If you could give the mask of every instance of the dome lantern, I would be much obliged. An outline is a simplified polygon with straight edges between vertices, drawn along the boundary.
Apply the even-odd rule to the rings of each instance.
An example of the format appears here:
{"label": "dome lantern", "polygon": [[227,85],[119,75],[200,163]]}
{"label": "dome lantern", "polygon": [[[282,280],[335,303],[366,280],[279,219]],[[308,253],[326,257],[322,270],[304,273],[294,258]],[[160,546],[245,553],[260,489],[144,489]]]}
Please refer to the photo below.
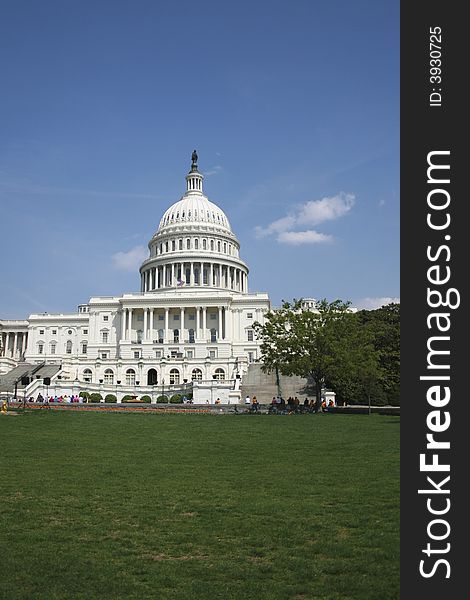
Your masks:
{"label": "dome lantern", "polygon": [[192,160],[191,169],[186,177],[187,187],[186,194],[193,193],[198,193],[202,194],[203,192],[202,181],[203,183],[203,175],[198,172],[197,162],[198,158],[196,150],[194,150],[191,158]]}

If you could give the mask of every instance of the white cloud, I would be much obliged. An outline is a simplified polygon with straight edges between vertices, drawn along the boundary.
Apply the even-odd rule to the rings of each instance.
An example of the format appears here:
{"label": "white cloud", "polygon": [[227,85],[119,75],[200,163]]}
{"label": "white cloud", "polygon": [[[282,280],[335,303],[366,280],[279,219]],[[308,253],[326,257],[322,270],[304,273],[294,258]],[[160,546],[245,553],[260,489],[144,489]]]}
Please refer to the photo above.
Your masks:
{"label": "white cloud", "polygon": [[141,263],[148,257],[148,249],[140,244],[127,252],[120,252],[116,253],[112,256],[113,264],[116,269],[127,271],[133,271],[140,267]]}
{"label": "white cloud", "polygon": [[300,231],[295,231],[296,227],[315,226],[327,221],[338,219],[350,211],[355,202],[355,195],[342,192],[332,197],[325,197],[319,200],[312,200],[298,206],[294,212],[278,219],[265,226],[256,226],[254,231],[257,238],[262,238],[276,233],[278,242],[298,245],[308,243],[318,243],[329,242],[333,240],[332,236],[312,230]]}
{"label": "white cloud", "polygon": [[298,222],[310,225],[317,225],[329,220],[334,220],[344,215],[353,207],[355,200],[355,196],[351,194],[346,194],[342,192],[333,197],[326,197],[320,200],[310,201],[301,206],[300,210],[297,217]]}
{"label": "white cloud", "polygon": [[203,174],[205,177],[209,177],[210,176],[215,175],[223,171],[223,167],[219,165],[217,165],[206,171],[204,171]]}
{"label": "white cloud", "polygon": [[358,300],[355,306],[360,309],[374,310],[391,303],[400,303],[400,298],[386,297],[368,297]]}
{"label": "white cloud", "polygon": [[313,230],[307,230],[305,231],[289,231],[283,232],[278,235],[277,240],[281,243],[285,243],[295,245],[330,242],[334,239],[331,235],[320,233]]}

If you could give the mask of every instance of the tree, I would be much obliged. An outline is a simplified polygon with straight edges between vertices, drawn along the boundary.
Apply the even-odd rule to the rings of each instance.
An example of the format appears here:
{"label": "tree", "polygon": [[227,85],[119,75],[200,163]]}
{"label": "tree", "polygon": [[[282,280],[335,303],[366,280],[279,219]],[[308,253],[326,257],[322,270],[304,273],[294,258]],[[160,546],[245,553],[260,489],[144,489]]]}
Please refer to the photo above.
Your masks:
{"label": "tree", "polygon": [[399,405],[400,401],[400,304],[392,303],[375,310],[363,310],[358,313],[359,320],[367,330],[377,353],[380,370],[380,383],[381,393],[384,399],[384,403],[395,405]]}
{"label": "tree", "polygon": [[277,369],[284,375],[298,375],[314,381],[317,409],[321,403],[321,389],[327,382],[344,395],[351,393],[348,387],[357,382],[360,373],[374,372],[377,364],[376,355],[364,328],[360,326],[357,316],[349,310],[350,303],[337,300],[330,303],[325,299],[316,302],[315,310],[302,310],[302,300],[283,303],[281,308],[268,312],[263,326],[257,322],[253,327],[261,344],[262,370],[270,372]]}

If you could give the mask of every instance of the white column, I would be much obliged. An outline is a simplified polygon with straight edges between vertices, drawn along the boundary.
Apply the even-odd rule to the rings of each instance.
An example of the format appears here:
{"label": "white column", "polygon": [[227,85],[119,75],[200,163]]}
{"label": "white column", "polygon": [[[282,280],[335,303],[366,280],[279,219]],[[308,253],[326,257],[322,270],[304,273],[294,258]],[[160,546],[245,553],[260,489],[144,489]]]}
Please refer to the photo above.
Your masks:
{"label": "white column", "polygon": [[181,263],[180,267],[181,271],[181,279],[184,285],[186,284],[186,280],[184,268],[184,263]]}
{"label": "white column", "polygon": [[127,309],[123,308],[122,310],[121,319],[121,339],[124,340],[126,339],[126,317]]}
{"label": "white column", "polygon": [[149,339],[153,342],[154,337],[153,339],[154,320],[154,309],[152,308],[148,310],[150,310],[150,318],[149,335]]}
{"label": "white column", "polygon": [[128,315],[128,337],[127,339],[132,341],[132,319],[133,309],[131,308],[129,308]]}
{"label": "white column", "polygon": [[210,272],[209,270],[210,275],[209,280],[208,282],[209,286],[213,287],[213,275],[214,271],[213,268],[213,264],[211,261],[210,266]]}
{"label": "white column", "polygon": [[180,343],[184,343],[185,339],[184,319],[185,315],[185,309],[182,307],[180,310]]}
{"label": "white column", "polygon": [[143,341],[147,341],[148,337],[148,309],[146,308],[144,308],[144,321],[143,330],[144,328],[143,335]]}
{"label": "white column", "polygon": [[195,338],[198,339],[199,339],[200,335],[200,307],[196,307],[196,325]]}
{"label": "white column", "polygon": [[219,269],[219,276],[218,287],[223,287],[222,282],[222,265],[220,264],[218,265]]}
{"label": "white column", "polygon": [[232,329],[233,313],[229,308],[225,308],[225,339],[232,341]]}
{"label": "white column", "polygon": [[191,260],[190,265],[190,285],[193,286],[194,286],[195,282],[194,275],[194,264]]}
{"label": "white column", "polygon": [[222,316],[222,307],[219,306],[218,309],[218,333],[217,338],[218,340],[222,340],[223,339],[223,335]]}
{"label": "white column", "polygon": [[168,343],[169,337],[169,330],[168,332],[169,326],[169,309],[167,306],[165,309],[165,322],[164,339],[164,343]]}
{"label": "white column", "polygon": [[166,287],[166,265],[163,265],[162,271],[163,269],[162,277],[163,275],[162,283],[162,287]]}
{"label": "white column", "polygon": [[8,356],[9,346],[10,333],[8,331],[6,334],[5,351],[5,357],[7,357]]}
{"label": "white column", "polygon": [[15,331],[14,335],[13,352],[12,357],[15,358],[17,349],[17,345],[18,333],[16,332]]}
{"label": "white column", "polygon": [[206,321],[207,311],[207,307],[204,306],[202,310],[203,310],[202,319],[202,339],[205,340],[206,340]]}
{"label": "white column", "polygon": [[22,347],[21,351],[22,355],[24,355],[26,348],[26,340],[27,332],[23,332],[22,341]]}
{"label": "white column", "polygon": [[173,286],[173,288],[176,284],[175,269],[175,265],[176,264],[172,263],[171,274],[171,286]]}

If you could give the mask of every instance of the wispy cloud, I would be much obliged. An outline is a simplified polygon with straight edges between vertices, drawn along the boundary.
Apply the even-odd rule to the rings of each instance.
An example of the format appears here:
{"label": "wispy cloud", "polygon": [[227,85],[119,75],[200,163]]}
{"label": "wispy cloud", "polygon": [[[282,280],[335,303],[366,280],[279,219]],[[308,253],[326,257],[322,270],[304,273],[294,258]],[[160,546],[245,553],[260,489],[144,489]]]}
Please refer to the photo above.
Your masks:
{"label": "wispy cloud", "polygon": [[374,310],[391,303],[400,303],[400,298],[386,297],[367,297],[358,300],[354,305],[360,309]]}
{"label": "wispy cloud", "polygon": [[355,195],[341,192],[335,196],[309,201],[296,207],[295,211],[283,217],[272,222],[266,226],[255,226],[255,237],[262,238],[271,235],[276,235],[277,242],[295,245],[330,242],[334,239],[331,235],[321,233],[313,229],[298,231],[297,228],[308,226],[314,227],[328,221],[334,220],[343,216],[351,210],[355,202]]}
{"label": "wispy cloud", "polygon": [[148,256],[148,250],[145,246],[139,245],[126,252],[122,252],[115,253],[112,257],[114,268],[125,271],[135,271]]}
{"label": "wispy cloud", "polygon": [[215,175],[216,175],[223,171],[223,167],[219,165],[217,165],[208,170],[203,172],[203,174],[205,177],[209,177]]}

